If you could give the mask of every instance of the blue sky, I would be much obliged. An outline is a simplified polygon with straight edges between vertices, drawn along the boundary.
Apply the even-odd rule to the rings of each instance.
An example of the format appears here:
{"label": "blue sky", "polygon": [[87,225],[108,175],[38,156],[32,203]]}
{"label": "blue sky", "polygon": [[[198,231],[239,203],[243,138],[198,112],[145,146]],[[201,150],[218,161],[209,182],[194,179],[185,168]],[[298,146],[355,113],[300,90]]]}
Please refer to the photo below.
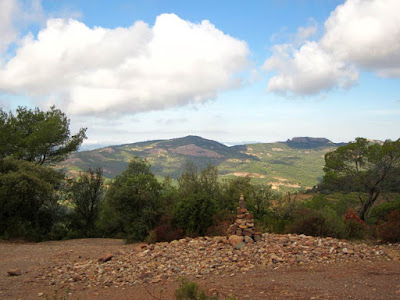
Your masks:
{"label": "blue sky", "polygon": [[0,5],[0,105],[5,110],[13,109],[20,105],[45,109],[54,104],[69,115],[73,132],[82,127],[88,127],[86,147],[196,135],[228,143],[281,141],[296,136],[326,137],[336,142],[349,141],[359,136],[375,139],[398,139],[400,126],[400,20],[396,14],[400,9],[400,0],[340,0],[202,1],[172,1],[150,0],[145,1],[59,0],[1,0]]}

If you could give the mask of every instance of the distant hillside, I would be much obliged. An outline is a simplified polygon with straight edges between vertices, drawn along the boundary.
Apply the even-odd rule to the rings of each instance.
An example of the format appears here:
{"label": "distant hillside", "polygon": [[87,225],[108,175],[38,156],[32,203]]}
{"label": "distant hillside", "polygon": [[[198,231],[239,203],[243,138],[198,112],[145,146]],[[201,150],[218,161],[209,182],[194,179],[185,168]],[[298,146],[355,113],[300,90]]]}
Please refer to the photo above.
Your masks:
{"label": "distant hillside", "polygon": [[247,176],[252,177],[254,182],[261,184],[272,184],[275,189],[296,189],[314,186],[323,174],[322,169],[324,165],[324,154],[335,149],[339,145],[323,138],[313,138],[305,137],[292,139],[285,142],[250,144],[229,147],[218,142],[195,136],[189,136],[181,138],[150,141],[107,147],[99,149],[74,153],[59,166],[72,174],[92,168],[103,167],[105,177],[113,178],[124,170],[132,158],[136,156],[147,159],[152,166],[152,171],[159,176],[169,176],[176,179],[180,176],[187,162],[194,162],[200,169],[210,164],[216,165],[222,177]]}

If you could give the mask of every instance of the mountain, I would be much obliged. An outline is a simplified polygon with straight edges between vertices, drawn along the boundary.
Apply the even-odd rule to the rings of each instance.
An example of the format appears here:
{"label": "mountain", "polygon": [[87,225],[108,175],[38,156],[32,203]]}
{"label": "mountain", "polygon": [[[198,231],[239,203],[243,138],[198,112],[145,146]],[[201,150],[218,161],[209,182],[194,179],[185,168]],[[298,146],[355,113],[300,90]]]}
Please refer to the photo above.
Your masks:
{"label": "mountain", "polygon": [[147,159],[152,166],[152,171],[158,176],[169,176],[176,179],[180,176],[187,162],[194,162],[200,169],[210,164],[216,165],[222,177],[227,178],[237,176],[250,176],[256,184],[270,184],[276,189],[298,189],[304,187],[313,187],[323,175],[324,154],[333,150],[341,144],[336,144],[324,138],[297,137],[285,142],[267,143],[259,143],[233,146],[229,147],[221,143],[196,136],[187,136],[187,137],[165,140],[158,140],[106,147],[89,151],[78,152],[73,154],[59,166],[73,175],[90,168],[102,167],[104,171],[104,176],[111,179],[123,171],[131,159],[136,156]]}

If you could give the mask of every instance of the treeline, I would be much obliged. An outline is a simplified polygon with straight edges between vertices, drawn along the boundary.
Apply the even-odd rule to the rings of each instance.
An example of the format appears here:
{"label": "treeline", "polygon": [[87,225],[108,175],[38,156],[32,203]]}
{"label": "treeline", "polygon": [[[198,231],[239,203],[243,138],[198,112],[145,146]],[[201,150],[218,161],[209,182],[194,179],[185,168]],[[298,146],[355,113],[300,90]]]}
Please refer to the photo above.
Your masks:
{"label": "treeline", "polygon": [[[69,130],[69,121],[63,112],[52,107],[48,112],[18,108],[16,114],[0,112],[0,238],[22,238],[34,240],[92,237],[108,237],[123,238],[129,241],[143,241],[152,242],[169,241],[187,236],[224,235],[228,226],[234,222],[240,193],[244,194],[248,209],[253,215],[257,230],[263,232],[292,233],[343,238],[359,238],[372,237],[391,242],[400,241],[400,197],[376,203],[382,194],[400,192],[400,141],[386,141],[382,144],[373,143],[361,138],[325,155],[325,176],[313,195],[304,201],[300,194],[276,193],[268,186],[253,185],[250,178],[219,179],[217,168],[211,165],[201,170],[189,162],[176,183],[166,177],[161,183],[151,171],[149,163],[139,158],[134,158],[125,171],[109,183],[105,184],[101,168],[87,170],[74,179],[53,168],[53,164],[63,159],[72,151],[76,151],[84,139],[86,129],[81,129],[73,136]],[[340,195],[333,202],[331,194]]]}
{"label": "treeline", "polygon": [[83,173],[76,179],[64,179],[61,173],[50,168],[37,165],[25,161],[8,158],[1,161],[0,187],[2,202],[0,234],[3,238],[23,237],[32,240],[101,237],[123,238],[129,241],[141,241],[154,242],[169,241],[187,236],[218,235],[225,235],[228,226],[234,222],[240,193],[244,193],[248,209],[253,214],[257,230],[264,232],[291,233],[342,238],[365,238],[371,236],[388,241],[394,242],[399,240],[399,223],[400,199],[375,206],[369,214],[369,222],[363,222],[355,212],[359,207],[358,198],[341,195],[333,202],[328,195],[318,194],[307,200],[300,200],[301,194],[276,193],[269,187],[254,185],[249,178],[219,179],[217,168],[211,165],[201,170],[189,162],[176,184],[169,177],[159,182],[151,171],[148,162],[139,158],[133,159],[126,170],[106,186],[100,168]]}

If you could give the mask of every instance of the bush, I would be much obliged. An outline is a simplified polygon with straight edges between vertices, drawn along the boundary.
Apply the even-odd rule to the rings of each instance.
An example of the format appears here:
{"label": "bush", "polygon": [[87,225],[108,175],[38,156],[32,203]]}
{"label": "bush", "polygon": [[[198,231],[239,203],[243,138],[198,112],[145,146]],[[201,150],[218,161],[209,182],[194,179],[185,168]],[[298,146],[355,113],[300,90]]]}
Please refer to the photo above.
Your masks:
{"label": "bush", "polygon": [[385,216],[385,221],[380,223],[377,227],[376,229],[378,237],[384,242],[389,242],[393,243],[400,242],[400,210],[393,210],[393,211]]}
{"label": "bush", "polygon": [[205,235],[209,227],[213,225],[214,214],[215,215],[217,211],[217,205],[216,201],[204,192],[200,192],[180,199],[175,208],[174,215],[174,221],[179,227],[184,229],[185,234],[193,236],[199,236]]}
{"label": "bush", "polygon": [[[181,239],[184,235],[183,230],[180,228],[175,228],[172,223],[172,217],[169,215],[164,215],[160,220],[158,224],[154,230],[154,234],[153,239],[154,237],[154,242],[172,242],[170,241]],[[151,239],[148,240],[151,241]]]}
{"label": "bush", "polygon": [[400,210],[400,198],[396,200],[391,202],[387,202],[376,206],[372,208],[369,217],[369,222],[373,224],[376,224],[380,221],[384,221],[386,216],[391,212],[394,210]]}
{"label": "bush", "polygon": [[292,223],[286,227],[286,232],[309,235],[312,236],[319,236],[341,238],[345,237],[345,225],[342,219],[337,216],[334,210],[330,208],[326,208],[322,210],[315,210],[308,208],[302,208],[297,211],[297,215]]}
{"label": "bush", "polygon": [[[215,296],[207,296],[203,290],[199,291],[199,288],[197,284],[193,282],[189,282],[187,279],[183,278],[179,287],[175,290],[175,294],[176,300],[218,300],[219,298]],[[236,300],[236,298],[234,297],[227,298],[225,297],[226,300]]]}
{"label": "bush", "polygon": [[361,239],[365,237],[366,232],[366,228],[365,224],[360,218],[354,211],[353,209],[349,209],[349,210],[344,216],[344,222],[346,226],[346,237],[352,239]]}
{"label": "bush", "polygon": [[234,223],[235,221],[236,216],[231,214],[229,211],[225,210],[221,211],[219,211],[214,217],[213,221],[213,225],[207,229],[207,236],[225,236],[230,225]]}

